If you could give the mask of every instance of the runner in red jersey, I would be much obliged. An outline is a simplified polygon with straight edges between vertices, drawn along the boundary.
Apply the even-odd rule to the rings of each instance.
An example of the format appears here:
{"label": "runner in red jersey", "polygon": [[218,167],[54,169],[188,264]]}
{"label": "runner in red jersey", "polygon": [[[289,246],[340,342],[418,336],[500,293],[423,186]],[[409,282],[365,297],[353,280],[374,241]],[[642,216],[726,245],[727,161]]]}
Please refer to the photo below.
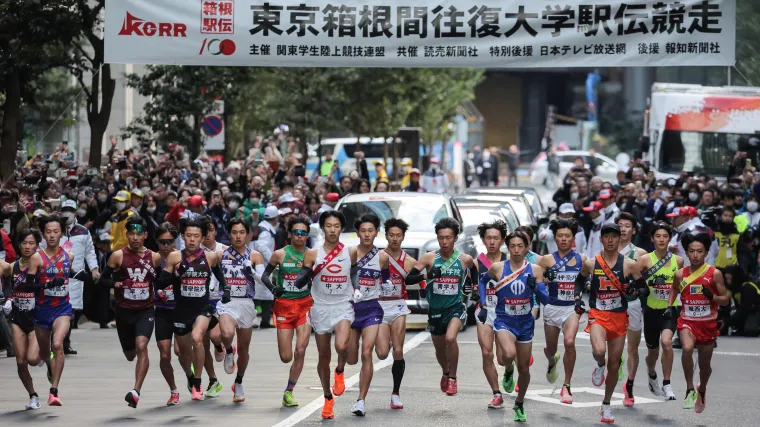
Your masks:
{"label": "runner in red jersey", "polygon": [[[705,233],[688,234],[682,240],[691,265],[675,272],[673,287],[669,299],[669,303],[664,316],[667,320],[676,317],[676,311],[673,305],[677,295],[681,297],[682,309],[677,322],[677,327],[682,347],[682,362],[687,389],[683,407],[690,410],[693,406],[696,413],[702,413],[706,404],[706,386],[712,372],[711,363],[715,339],[719,334],[717,326],[717,315],[718,305],[728,305],[730,301],[725,287],[722,273],[714,267],[706,264],[705,260],[712,242],[710,236]],[[700,380],[696,392],[693,383],[694,368],[693,363],[693,351],[697,348]]]}
{"label": "runner in red jersey", "polygon": [[145,248],[144,243],[147,236],[147,225],[144,218],[134,215],[127,219],[125,227],[128,244],[126,248],[113,252],[99,281],[99,285],[114,289],[117,306],[115,312],[117,330],[120,343],[125,356],[130,362],[136,359],[135,379],[134,388],[124,397],[129,406],[135,409],[139,401],[140,392],[149,367],[149,359],[147,347],[153,332],[155,315],[153,291],[153,283],[157,275],[157,270],[161,264],[161,255]]}

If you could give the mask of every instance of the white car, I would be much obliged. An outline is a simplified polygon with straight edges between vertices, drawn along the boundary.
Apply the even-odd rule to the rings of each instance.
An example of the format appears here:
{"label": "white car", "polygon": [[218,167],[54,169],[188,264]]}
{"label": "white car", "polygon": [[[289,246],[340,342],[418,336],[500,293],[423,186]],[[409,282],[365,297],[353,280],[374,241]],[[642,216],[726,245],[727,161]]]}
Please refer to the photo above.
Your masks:
{"label": "white car", "polygon": [[[573,166],[576,158],[582,157],[586,168],[590,167],[588,161],[590,155],[588,151],[556,151],[560,161],[559,176],[559,180],[563,179]],[[597,166],[596,175],[606,181],[615,182],[617,178],[618,166],[614,160],[596,152],[594,156],[597,161]],[[548,163],[545,153],[541,152],[534,160],[530,168],[530,177],[532,185],[545,185],[545,181],[548,173]]]}

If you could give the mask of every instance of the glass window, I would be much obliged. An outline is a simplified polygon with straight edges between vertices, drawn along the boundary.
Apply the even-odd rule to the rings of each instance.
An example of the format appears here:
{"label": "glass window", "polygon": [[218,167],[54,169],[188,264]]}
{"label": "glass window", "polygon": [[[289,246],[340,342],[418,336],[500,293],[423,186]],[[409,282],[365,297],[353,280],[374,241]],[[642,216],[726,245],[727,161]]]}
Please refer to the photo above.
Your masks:
{"label": "glass window", "polygon": [[738,148],[738,142],[741,137],[747,138],[754,135],[748,135],[724,133],[708,133],[666,130],[663,134],[660,146],[658,170],[664,173],[679,174],[683,171],[698,173],[704,172],[714,176],[725,176],[728,166],[731,162],[734,154]]}
{"label": "glass window", "polygon": [[432,224],[434,224],[439,220],[450,216],[445,203],[437,202],[433,204],[423,205],[425,204],[415,203],[415,199],[407,200],[371,200],[363,202],[353,202],[342,204],[338,209],[345,215],[346,221],[346,227],[344,232],[356,232],[353,224],[355,220],[365,213],[373,213],[379,217],[382,224],[389,218],[394,217],[402,219],[409,224],[409,231],[432,231]]}

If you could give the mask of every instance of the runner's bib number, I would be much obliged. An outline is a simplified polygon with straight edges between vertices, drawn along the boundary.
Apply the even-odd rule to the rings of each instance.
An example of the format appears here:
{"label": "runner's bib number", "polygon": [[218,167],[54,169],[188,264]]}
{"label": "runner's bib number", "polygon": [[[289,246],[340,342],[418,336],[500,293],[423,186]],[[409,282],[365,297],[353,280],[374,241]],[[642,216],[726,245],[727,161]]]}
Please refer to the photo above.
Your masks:
{"label": "runner's bib number", "polygon": [[230,287],[230,296],[239,298],[246,297],[246,294],[248,282],[245,278],[227,278],[227,283]]}
{"label": "runner's bib number", "polygon": [[557,288],[557,299],[561,301],[573,301],[574,299],[575,281],[579,272],[558,272],[556,276]]}
{"label": "runner's bib number", "polygon": [[505,310],[508,315],[518,316],[525,315],[531,313],[531,309],[530,298],[505,298],[504,301]]}
{"label": "runner's bib number", "polygon": [[283,273],[283,289],[288,292],[298,292],[301,290],[295,284],[298,274],[287,273]]}
{"label": "runner's bib number", "polygon": [[139,301],[143,301],[148,299],[150,295],[149,282],[133,282],[131,286],[123,289],[124,300]]}
{"label": "runner's bib number", "polygon": [[205,279],[195,279],[202,283],[197,283],[194,281],[186,281],[181,284],[181,294],[183,297],[196,298],[200,298],[206,296],[206,288]]}
{"label": "runner's bib number", "polygon": [[66,278],[63,285],[44,290],[44,294],[47,296],[56,297],[66,297],[69,293],[68,287],[70,279]]}
{"label": "runner's bib number", "polygon": [[672,287],[672,283],[667,283],[664,285],[656,285],[651,288],[652,293],[652,297],[656,300],[661,301],[666,301],[669,299],[670,291]]}
{"label": "runner's bib number", "polygon": [[443,276],[443,277],[436,279],[433,284],[433,293],[439,295],[449,296],[458,295],[459,291],[459,278],[454,276]]}
{"label": "runner's bib number", "polygon": [[705,304],[692,304],[684,305],[683,308],[686,312],[686,316],[692,318],[699,318],[708,317],[711,315],[711,311],[709,302]]}
{"label": "runner's bib number", "polygon": [[492,308],[496,306],[498,299],[496,295],[495,283],[492,281],[487,284],[486,293],[486,299],[485,306],[488,308]]}
{"label": "runner's bib number", "polygon": [[166,298],[167,301],[174,301],[175,297],[174,299],[173,285],[171,285],[164,289],[164,294]]}
{"label": "runner's bib number", "polygon": [[33,292],[26,292],[14,291],[12,295],[13,297],[13,304],[17,307],[19,311],[30,311],[34,309],[35,305],[35,296]]}
{"label": "runner's bib number", "polygon": [[402,289],[402,280],[400,276],[393,276],[390,281],[383,282],[382,287],[382,297],[401,297]]}

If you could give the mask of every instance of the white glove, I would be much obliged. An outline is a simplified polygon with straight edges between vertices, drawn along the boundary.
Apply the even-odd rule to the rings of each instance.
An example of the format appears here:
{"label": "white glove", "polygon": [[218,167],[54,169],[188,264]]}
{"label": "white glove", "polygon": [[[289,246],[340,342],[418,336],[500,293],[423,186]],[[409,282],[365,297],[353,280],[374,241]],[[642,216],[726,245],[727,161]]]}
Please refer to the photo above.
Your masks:
{"label": "white glove", "polygon": [[12,300],[8,299],[3,306],[3,312],[6,316],[10,314],[12,310]]}
{"label": "white glove", "polygon": [[353,299],[354,303],[359,302],[363,296],[361,292],[357,289],[354,290]]}

